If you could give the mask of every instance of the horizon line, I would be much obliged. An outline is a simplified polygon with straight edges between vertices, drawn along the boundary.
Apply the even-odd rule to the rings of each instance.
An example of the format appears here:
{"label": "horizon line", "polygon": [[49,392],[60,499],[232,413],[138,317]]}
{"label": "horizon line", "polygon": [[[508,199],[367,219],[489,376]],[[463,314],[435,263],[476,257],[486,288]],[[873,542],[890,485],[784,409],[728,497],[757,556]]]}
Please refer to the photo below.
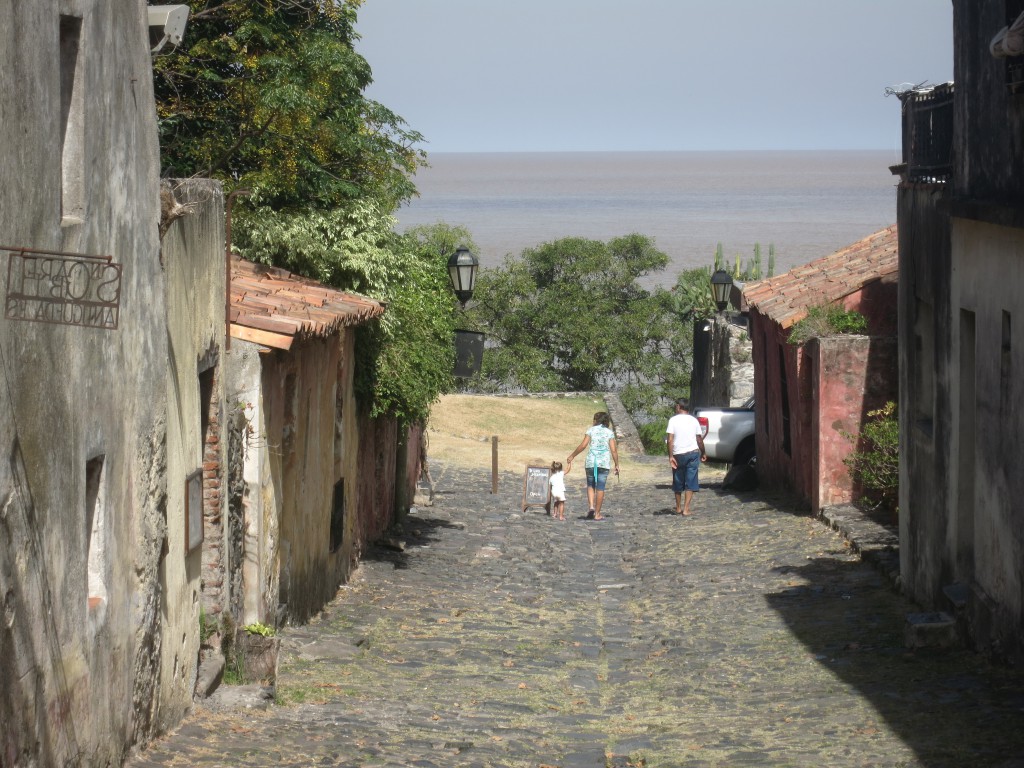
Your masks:
{"label": "horizon line", "polygon": [[693,153],[717,153],[726,152],[730,153],[761,152],[767,153],[814,152],[897,152],[893,147],[866,147],[864,148],[803,148],[797,149],[789,148],[727,149],[603,149],[581,150],[551,149],[515,149],[507,150],[485,149],[463,150],[421,150],[428,154],[606,154],[619,153],[642,154]]}

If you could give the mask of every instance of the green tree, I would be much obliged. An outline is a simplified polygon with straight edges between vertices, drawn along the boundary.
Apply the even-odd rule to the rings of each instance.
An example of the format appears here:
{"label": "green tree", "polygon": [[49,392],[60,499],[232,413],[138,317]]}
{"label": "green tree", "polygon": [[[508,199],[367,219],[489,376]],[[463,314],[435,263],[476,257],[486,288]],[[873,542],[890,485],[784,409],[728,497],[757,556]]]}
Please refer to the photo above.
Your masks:
{"label": "green tree", "polygon": [[373,415],[392,414],[405,423],[424,419],[437,395],[452,388],[454,301],[447,286],[446,252],[426,237],[395,235],[393,211],[416,192],[411,177],[426,157],[414,146],[423,138],[390,110],[363,95],[372,77],[368,63],[354,50],[356,13],[363,0],[188,0],[192,12],[185,41],[174,53],[158,57],[154,64],[163,171],[168,176],[205,176],[221,180],[227,189],[246,188],[252,191],[235,210],[234,248],[246,258],[283,267],[341,289],[362,293],[386,303],[389,309],[379,322],[360,328],[357,390]]}
{"label": "green tree", "polygon": [[438,395],[453,388],[454,349],[452,344],[455,300],[448,285],[447,264],[451,242],[471,242],[466,231],[438,225],[398,236],[394,231],[395,219],[374,201],[362,201],[349,209],[293,214],[261,209],[238,238],[239,250],[257,261],[277,264],[328,283],[362,293],[384,302],[389,309],[377,323],[359,327],[357,348],[360,355],[356,386],[361,399],[370,406],[371,415],[396,415],[404,424],[425,420]]}
{"label": "green tree", "polygon": [[186,177],[196,175],[223,180],[228,188],[246,187],[253,190],[252,203],[275,209],[329,209],[350,201],[374,197],[391,209],[416,192],[409,178],[425,159],[413,146],[422,138],[394,113],[363,94],[372,79],[369,65],[354,49],[356,12],[362,0],[190,0],[191,14],[186,40],[173,52],[155,58],[154,73],[164,175]]}
{"label": "green tree", "polygon": [[525,250],[519,258],[508,258],[502,267],[481,272],[472,309],[476,326],[485,330],[492,345],[485,352],[483,377],[497,386],[535,391],[581,391],[633,387],[639,400],[662,380],[680,375],[683,362],[670,356],[677,345],[678,324],[674,322],[668,291],[647,291],[639,282],[641,278],[664,269],[669,260],[647,237],[634,234],[604,242],[579,238],[565,238]]}

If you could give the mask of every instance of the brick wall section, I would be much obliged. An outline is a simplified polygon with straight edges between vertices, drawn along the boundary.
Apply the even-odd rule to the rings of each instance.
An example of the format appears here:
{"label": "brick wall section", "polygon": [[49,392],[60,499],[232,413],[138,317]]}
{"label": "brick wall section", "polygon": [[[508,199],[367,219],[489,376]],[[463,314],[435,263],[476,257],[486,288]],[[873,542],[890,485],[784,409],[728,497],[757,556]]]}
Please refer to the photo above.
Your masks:
{"label": "brick wall section", "polygon": [[[220,442],[221,404],[218,398],[212,397],[208,406],[206,432],[203,436],[203,501],[204,541],[202,545],[202,603],[207,614],[219,616],[226,606],[224,558],[224,526],[221,488],[222,472]],[[214,392],[218,390],[217,384],[220,374],[219,367],[214,370]]]}

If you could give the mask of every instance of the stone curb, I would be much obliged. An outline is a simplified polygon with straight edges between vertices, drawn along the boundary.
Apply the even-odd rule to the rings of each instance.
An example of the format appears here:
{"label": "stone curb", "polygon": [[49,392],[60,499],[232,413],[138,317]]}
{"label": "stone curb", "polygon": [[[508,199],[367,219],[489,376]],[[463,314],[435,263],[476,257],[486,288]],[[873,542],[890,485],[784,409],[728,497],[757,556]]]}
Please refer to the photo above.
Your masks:
{"label": "stone curb", "polygon": [[885,525],[870,518],[863,510],[851,504],[826,507],[821,510],[818,517],[850,542],[852,549],[859,554],[864,561],[870,563],[883,573],[897,591],[901,589],[898,527],[891,525]]}

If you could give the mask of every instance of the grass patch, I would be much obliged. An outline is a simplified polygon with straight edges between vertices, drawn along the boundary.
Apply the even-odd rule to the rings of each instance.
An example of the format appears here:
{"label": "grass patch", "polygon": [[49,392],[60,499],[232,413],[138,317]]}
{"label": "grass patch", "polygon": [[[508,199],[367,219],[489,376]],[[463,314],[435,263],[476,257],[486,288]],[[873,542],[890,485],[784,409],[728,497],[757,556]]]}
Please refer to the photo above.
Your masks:
{"label": "grass patch", "polygon": [[491,436],[498,436],[499,471],[520,473],[526,464],[549,464],[554,460],[563,461],[582,439],[586,429],[592,425],[593,413],[607,409],[604,400],[591,397],[553,398],[504,398],[468,395],[449,395],[442,398],[433,406],[428,424],[430,445],[429,455],[447,463],[468,467],[491,468]]}
{"label": "grass patch", "polygon": [[[594,397],[508,398],[477,395],[449,395],[443,397],[433,406],[428,424],[429,447],[428,457],[449,466],[472,469],[489,470],[491,466],[491,435],[498,435],[498,468],[501,473],[522,474],[526,465],[548,465],[554,460],[563,461],[582,440],[595,412],[607,409],[604,400]],[[634,483],[671,482],[666,463],[646,463],[637,461],[620,449],[621,483],[627,485]],[[724,470],[703,465],[701,469],[701,482],[724,475]],[[573,476],[582,469],[583,461],[581,457],[574,466]],[[655,423],[657,430],[663,434],[665,425]]]}

